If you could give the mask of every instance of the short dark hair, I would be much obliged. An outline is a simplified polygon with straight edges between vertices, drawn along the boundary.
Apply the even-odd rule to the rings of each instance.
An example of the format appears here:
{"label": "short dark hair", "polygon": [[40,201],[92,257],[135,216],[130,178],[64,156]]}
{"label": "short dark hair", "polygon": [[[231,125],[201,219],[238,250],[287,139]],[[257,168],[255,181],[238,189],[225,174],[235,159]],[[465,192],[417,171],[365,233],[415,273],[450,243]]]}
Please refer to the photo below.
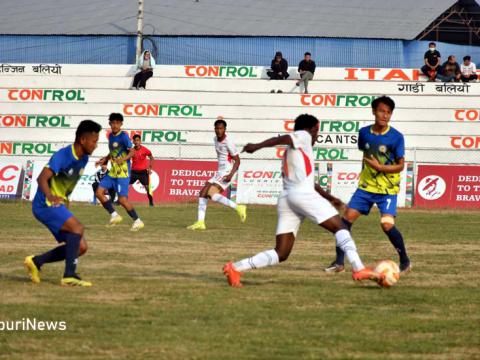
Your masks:
{"label": "short dark hair", "polygon": [[311,56],[311,53],[309,52],[305,52],[304,56],[308,56],[307,55]]}
{"label": "short dark hair", "polygon": [[225,120],[221,119],[217,119],[214,124],[214,126],[216,126],[222,124],[223,124],[223,125],[226,129],[227,125],[227,124]]}
{"label": "short dark hair", "polygon": [[120,113],[111,113],[109,116],[109,121],[112,121],[117,120],[123,122],[124,120],[123,115]]}
{"label": "short dark hair", "polygon": [[384,95],[384,96],[379,97],[374,100],[371,105],[373,110],[376,110],[380,103],[382,103],[390,107],[390,110],[393,112],[395,105],[394,101],[389,97]]}
{"label": "short dark hair", "polygon": [[310,129],[318,125],[319,121],[318,120],[315,116],[307,114],[300,114],[295,120],[294,131],[308,129]]}
{"label": "short dark hair", "polygon": [[75,135],[75,141],[77,142],[80,140],[81,136],[87,133],[98,133],[102,130],[101,125],[91,120],[82,120],[77,128]]}
{"label": "short dark hair", "polygon": [[448,58],[448,60],[453,60],[451,59],[455,58],[455,55],[449,55]]}
{"label": "short dark hair", "polygon": [[463,61],[468,61],[466,60],[470,61],[471,60],[471,56],[468,55],[463,57]]}
{"label": "short dark hair", "polygon": [[133,135],[132,139],[135,140],[137,138],[141,139],[141,136],[138,134],[134,134],[136,135]]}
{"label": "short dark hair", "polygon": [[433,45],[436,46],[435,42],[431,42],[430,41],[429,46]]}

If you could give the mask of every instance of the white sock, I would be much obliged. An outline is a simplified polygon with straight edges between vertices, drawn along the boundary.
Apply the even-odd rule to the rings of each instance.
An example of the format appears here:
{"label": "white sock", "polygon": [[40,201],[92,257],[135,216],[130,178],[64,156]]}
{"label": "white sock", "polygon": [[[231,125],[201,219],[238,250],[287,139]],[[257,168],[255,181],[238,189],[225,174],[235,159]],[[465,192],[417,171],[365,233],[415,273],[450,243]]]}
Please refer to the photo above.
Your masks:
{"label": "white sock", "polygon": [[252,257],[241,260],[233,264],[233,266],[236,270],[241,272],[253,269],[262,268],[268,266],[272,266],[278,264],[279,260],[277,252],[273,249],[264,251],[257,254]]}
{"label": "white sock", "polygon": [[365,267],[362,262],[357,251],[355,243],[352,238],[350,232],[347,230],[341,230],[335,233],[336,242],[336,246],[342,249],[346,255],[348,260],[350,263],[354,271],[358,271],[363,269]]}
{"label": "white sock", "polygon": [[114,217],[119,215],[115,210],[112,214],[111,212],[111,217]]}
{"label": "white sock", "polygon": [[201,197],[199,198],[198,207],[198,221],[204,221],[207,207],[208,199],[206,198]]}
{"label": "white sock", "polygon": [[237,208],[237,204],[234,202],[225,197],[220,194],[217,193],[213,195],[212,194],[211,199],[214,201],[220,203],[224,205],[232,208],[235,209]]}

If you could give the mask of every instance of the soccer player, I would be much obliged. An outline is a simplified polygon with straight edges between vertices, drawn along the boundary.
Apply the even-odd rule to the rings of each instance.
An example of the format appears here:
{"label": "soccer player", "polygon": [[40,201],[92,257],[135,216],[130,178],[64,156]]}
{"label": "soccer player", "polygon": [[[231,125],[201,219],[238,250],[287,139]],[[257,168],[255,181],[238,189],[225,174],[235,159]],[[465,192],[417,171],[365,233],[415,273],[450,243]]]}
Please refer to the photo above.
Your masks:
{"label": "soccer player", "polygon": [[[141,136],[137,134],[133,136],[133,140],[135,152],[132,158],[132,166],[131,171],[130,184],[134,184],[138,180],[144,187],[147,193],[149,204],[152,208],[154,206],[153,201],[153,197],[151,193],[150,184],[150,175],[152,170],[152,166],[154,158],[150,150],[145,147],[141,144]],[[147,157],[150,159],[147,165]]]}
{"label": "soccer player", "polygon": [[215,149],[217,153],[218,161],[218,170],[215,176],[210,179],[202,189],[199,196],[198,211],[197,221],[186,228],[193,230],[206,230],[205,217],[208,200],[208,198],[225,206],[235,209],[240,218],[241,222],[245,222],[246,218],[246,206],[237,204],[221,194],[229,185],[240,164],[240,159],[239,154],[232,139],[226,135],[227,124],[222,117],[218,117],[214,124],[215,135],[214,139]]}
{"label": "soccer player", "polygon": [[293,133],[268,139],[260,143],[246,145],[243,150],[249,153],[253,153],[263,148],[287,145],[283,159],[282,169],[283,183],[283,191],[279,197],[277,206],[278,218],[276,233],[276,245],[274,249],[264,251],[234,263],[229,262],[223,267],[223,271],[230,285],[234,287],[242,287],[240,280],[243,272],[254,269],[275,265],[286,260],[292,250],[297,232],[303,220],[307,218],[334,234],[338,246],[345,251],[347,257],[353,268],[353,280],[378,280],[383,276],[364,266],[357,252],[355,244],[348,230],[342,223],[341,219],[332,204],[338,204],[342,202],[322,190],[319,185],[314,183],[313,145],[316,140],[319,129],[319,121],[313,116],[304,113],[296,118]]}
{"label": "soccer player", "polygon": [[46,226],[58,242],[63,244],[43,254],[34,256],[27,256],[24,262],[33,283],[40,283],[40,270],[44,264],[65,260],[65,268],[63,277],[60,285],[67,286],[82,286],[87,287],[93,284],[82,279],[76,274],[77,258],[87,252],[87,243],[84,237],[84,227],[74,215],[67,208],[69,195],[73,190],[83,171],[88,162],[89,158],[97,146],[101,126],[90,120],[84,120],[79,125],[76,131],[74,143],[57,151],[51,158],[38,177],[38,190],[32,203],[32,211],[36,219]]}
{"label": "soccer player", "polygon": [[[381,214],[380,225],[399,255],[401,274],[409,271],[411,266],[402,235],[395,225],[397,200],[401,179],[400,173],[404,168],[404,137],[400,132],[389,125],[395,104],[391,98],[383,96],[372,101],[372,110],[375,117],[375,123],[359,130],[358,149],[363,152],[363,166],[360,176],[358,188],[352,197],[344,214],[342,220],[347,228],[351,229],[353,223],[362,215],[368,215],[372,206],[376,204]],[[344,270],[344,252],[337,246],[336,251],[336,259],[324,270],[328,272],[340,272]]]}
{"label": "soccer player", "polygon": [[119,204],[126,209],[128,214],[134,221],[130,230],[137,231],[144,227],[144,224],[138,216],[133,206],[128,200],[130,169],[130,160],[134,154],[134,150],[130,139],[126,133],[121,130],[123,122],[123,115],[119,113],[111,113],[109,117],[109,124],[111,128],[111,132],[108,136],[110,153],[96,162],[96,166],[105,165],[109,160],[111,163],[111,168],[108,174],[102,179],[96,192],[96,196],[111,216],[109,226],[114,226],[122,221],[122,218],[115,210],[112,203],[112,199],[108,199],[105,195],[105,189],[115,189],[117,193]]}

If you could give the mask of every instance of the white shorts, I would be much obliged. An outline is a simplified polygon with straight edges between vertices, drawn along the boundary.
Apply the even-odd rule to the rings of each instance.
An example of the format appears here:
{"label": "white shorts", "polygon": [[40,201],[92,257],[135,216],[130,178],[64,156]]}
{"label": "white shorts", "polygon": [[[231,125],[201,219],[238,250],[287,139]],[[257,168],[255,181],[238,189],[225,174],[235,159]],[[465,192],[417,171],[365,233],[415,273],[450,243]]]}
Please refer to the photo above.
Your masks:
{"label": "white shorts", "polygon": [[229,174],[231,172],[225,172],[221,171],[223,172],[217,172],[214,177],[212,177],[209,181],[208,179],[208,183],[214,184],[218,184],[223,190],[227,189],[231,182],[227,182],[223,181],[223,178]]}
{"label": "white shorts", "polygon": [[277,208],[278,216],[276,235],[290,233],[292,233],[296,236],[301,223],[306,217],[317,224],[320,224],[332,217],[338,215],[337,210],[331,205],[332,204],[316,192],[302,192],[298,193],[292,192],[282,193],[278,200]]}

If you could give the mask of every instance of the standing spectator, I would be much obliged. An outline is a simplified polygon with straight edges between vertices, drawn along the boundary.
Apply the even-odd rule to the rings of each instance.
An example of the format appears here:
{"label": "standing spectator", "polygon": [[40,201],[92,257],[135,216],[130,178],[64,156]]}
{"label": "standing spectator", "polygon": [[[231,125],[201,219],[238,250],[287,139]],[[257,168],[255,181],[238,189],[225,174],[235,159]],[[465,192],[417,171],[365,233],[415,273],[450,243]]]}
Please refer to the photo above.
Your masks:
{"label": "standing spectator", "polygon": [[421,69],[422,73],[429,78],[429,81],[435,81],[436,76],[440,66],[441,60],[441,56],[440,52],[436,50],[436,44],[432,41],[429,45],[429,49],[424,55],[424,60],[425,64]]}
{"label": "standing spectator", "polygon": [[296,83],[298,87],[303,81],[304,85],[304,93],[307,94],[308,92],[308,82],[313,79],[314,74],[316,66],[315,63],[311,58],[311,54],[307,51],[304,55],[304,60],[303,60],[299,63],[298,70],[301,80]]}
{"label": "standing spectator", "polygon": [[153,76],[153,69],[156,65],[155,60],[151,55],[150,51],[144,51],[140,57],[137,62],[137,69],[139,72],[134,76],[134,80],[131,89],[140,89],[144,90],[146,87],[146,83],[149,78]]}
{"label": "standing spectator", "polygon": [[[95,206],[97,203],[97,199],[95,195],[95,193],[102,179],[108,174],[108,170],[107,165],[101,165],[100,170],[95,173],[95,180],[92,184],[93,192],[94,192],[93,203]],[[108,194],[112,203],[115,199],[116,193],[115,189],[111,188],[112,189],[108,189]]]}
{"label": "standing spectator", "polygon": [[478,79],[478,77],[476,73],[476,64],[471,62],[471,57],[468,55],[463,58],[463,62],[460,67],[461,71],[461,80],[464,82],[468,82],[473,81]]}
{"label": "standing spectator", "polygon": [[459,81],[460,81],[461,75],[460,67],[458,63],[456,62],[456,58],[454,55],[450,55],[447,60],[441,67],[441,68],[437,74],[437,79],[438,79],[444,82]]}
{"label": "standing spectator", "polygon": [[[137,134],[133,136],[133,140],[135,152],[132,158],[132,164],[131,171],[130,184],[134,183],[138,180],[144,187],[147,193],[149,204],[152,208],[154,206],[153,201],[153,197],[151,193],[150,184],[150,177],[154,158],[150,150],[145,147],[141,145],[141,136]],[[149,162],[147,164],[147,157],[149,158]]]}

